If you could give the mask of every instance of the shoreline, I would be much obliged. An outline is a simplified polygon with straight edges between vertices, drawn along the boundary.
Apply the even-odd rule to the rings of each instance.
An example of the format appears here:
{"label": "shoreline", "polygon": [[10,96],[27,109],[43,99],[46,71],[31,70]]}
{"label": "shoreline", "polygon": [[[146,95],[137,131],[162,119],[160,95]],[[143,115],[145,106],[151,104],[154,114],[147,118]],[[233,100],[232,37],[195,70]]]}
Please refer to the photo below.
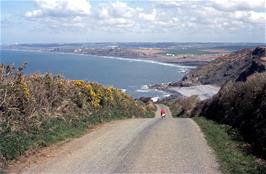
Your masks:
{"label": "shoreline", "polygon": [[[182,68],[183,68],[187,69],[183,71],[189,71],[203,64],[205,64],[208,62],[204,61],[197,61],[191,62],[193,61],[181,62],[167,62],[157,61],[151,58],[142,59],[140,58],[128,58],[122,57],[106,56],[102,56],[85,54],[69,52],[52,52],[48,50],[40,50],[14,49],[6,49],[1,48],[1,50],[13,51],[30,52],[44,53],[53,54],[62,54],[84,56],[84,57],[93,56],[106,59],[112,59],[116,60],[127,61],[142,62],[147,63],[158,64],[164,66],[168,66]],[[188,96],[188,94],[180,92],[176,89],[174,90],[167,85],[173,82],[168,82],[170,83],[160,84],[152,84],[148,85],[148,89],[154,89],[167,93],[168,95],[162,98],[166,98],[169,96]],[[156,98],[161,99],[161,97],[157,96],[153,96],[150,98]]]}
{"label": "shoreline", "polygon": [[169,97],[160,98],[160,99],[164,99],[181,97],[185,97],[198,96],[199,100],[202,101],[210,98],[218,93],[221,88],[222,87],[212,84],[203,85],[201,84],[196,84],[194,85],[193,85],[185,87],[172,87],[166,86],[168,87],[163,87],[159,85],[156,87],[151,88],[151,89],[155,89],[166,92],[166,93],[170,94]]}
{"label": "shoreline", "polygon": [[214,84],[209,84],[205,85],[199,84],[200,85],[196,85],[187,87],[169,87],[168,90],[176,92],[182,95],[182,96],[189,97],[194,96],[192,95],[197,95],[199,97],[200,101],[205,100],[210,98],[216,94],[218,93],[221,88],[220,86],[212,85]]}
{"label": "shoreline", "polygon": [[24,49],[0,48],[0,50],[15,51],[30,52],[34,52],[56,54],[68,54],[72,55],[89,56],[93,56],[101,58],[112,59],[127,61],[145,62],[148,63],[155,63],[168,66],[187,67],[185,68],[193,69],[200,65],[202,65],[208,63],[209,61],[204,60],[200,61],[196,60],[197,61],[186,60],[188,61],[175,61],[163,60],[163,58],[155,58],[149,57],[151,58],[132,57],[128,57],[108,56],[89,54],[78,53],[70,52],[61,52],[45,50]]}

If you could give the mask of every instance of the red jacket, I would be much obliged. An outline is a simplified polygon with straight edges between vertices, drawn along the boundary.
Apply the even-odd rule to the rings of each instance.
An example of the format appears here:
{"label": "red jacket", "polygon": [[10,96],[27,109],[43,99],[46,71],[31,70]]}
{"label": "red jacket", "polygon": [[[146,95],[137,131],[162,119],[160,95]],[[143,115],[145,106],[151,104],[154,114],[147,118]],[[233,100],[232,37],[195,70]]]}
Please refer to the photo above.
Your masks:
{"label": "red jacket", "polygon": [[165,111],[163,107],[161,110],[161,115],[165,114]]}

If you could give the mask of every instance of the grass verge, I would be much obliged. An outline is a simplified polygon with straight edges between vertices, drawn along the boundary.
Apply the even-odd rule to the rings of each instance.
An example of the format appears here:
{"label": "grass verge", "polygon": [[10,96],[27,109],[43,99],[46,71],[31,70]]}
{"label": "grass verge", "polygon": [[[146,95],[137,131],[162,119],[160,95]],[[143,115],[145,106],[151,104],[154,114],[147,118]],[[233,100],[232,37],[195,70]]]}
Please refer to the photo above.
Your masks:
{"label": "grass verge", "polygon": [[[43,122],[41,131],[35,132],[34,131],[27,133],[23,133],[23,132],[15,134],[9,134],[0,141],[1,149],[1,153],[5,154],[10,160],[3,164],[4,169],[8,167],[8,163],[15,159],[19,156],[24,154],[27,150],[33,151],[37,151],[43,147],[46,147],[50,145],[69,138],[76,138],[81,136],[85,134],[87,130],[99,124],[115,120],[119,120],[128,118],[117,112],[109,112],[108,114],[100,115],[96,115],[89,117],[85,117],[75,122],[69,123],[61,119],[55,118],[50,119],[45,122]],[[152,113],[147,113],[146,117],[152,117]],[[2,173],[1,168],[0,164],[0,174]]]}
{"label": "grass verge", "polygon": [[238,132],[230,126],[226,125],[219,124],[213,121],[207,119],[203,117],[193,117],[194,121],[198,124],[205,135],[209,145],[212,147],[215,152],[218,161],[221,169],[223,173],[230,174],[262,174],[266,173],[266,167],[265,162],[256,158],[255,156],[251,154],[249,150],[250,146],[245,142],[242,139]]}

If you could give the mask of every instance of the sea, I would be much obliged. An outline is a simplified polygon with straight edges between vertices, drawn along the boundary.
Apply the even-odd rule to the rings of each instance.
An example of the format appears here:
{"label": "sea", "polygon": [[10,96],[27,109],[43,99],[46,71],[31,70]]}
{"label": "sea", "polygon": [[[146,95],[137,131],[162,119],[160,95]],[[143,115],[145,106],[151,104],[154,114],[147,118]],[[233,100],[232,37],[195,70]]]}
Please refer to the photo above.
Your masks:
{"label": "sea", "polygon": [[6,50],[1,49],[0,52],[0,64],[13,64],[18,66],[26,62],[27,65],[24,71],[27,74],[39,72],[40,73],[50,73],[56,75],[62,75],[67,79],[74,79],[85,80],[91,82],[96,82],[108,86],[118,88],[135,98],[146,97],[151,97],[155,99],[166,97],[170,95],[169,93],[155,89],[149,89],[149,85],[160,84],[178,81],[188,72],[195,67],[193,66],[186,66],[182,65],[158,62],[150,60],[146,60],[130,58],[107,57],[99,56],[85,55],[65,53],[44,52],[38,51],[7,50]]}

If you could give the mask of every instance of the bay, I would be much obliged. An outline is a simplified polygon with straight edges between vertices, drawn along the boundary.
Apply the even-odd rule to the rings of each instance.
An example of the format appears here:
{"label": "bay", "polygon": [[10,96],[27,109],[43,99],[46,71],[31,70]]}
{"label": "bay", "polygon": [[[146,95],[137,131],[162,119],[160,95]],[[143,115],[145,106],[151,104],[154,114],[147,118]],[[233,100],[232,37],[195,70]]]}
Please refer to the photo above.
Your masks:
{"label": "bay", "polygon": [[104,57],[88,55],[67,54],[46,52],[39,52],[15,50],[0,50],[1,52],[0,59],[2,64],[13,64],[18,66],[27,61],[27,66],[25,70],[27,74],[38,72],[43,73],[59,74],[68,79],[78,79],[95,82],[105,85],[110,86],[124,90],[127,93],[135,98],[143,97],[157,97],[161,98],[170,95],[165,92],[147,88],[148,85],[166,83],[179,80],[184,76],[186,72],[190,71],[193,67],[157,62],[149,60],[133,59],[124,58]]}

